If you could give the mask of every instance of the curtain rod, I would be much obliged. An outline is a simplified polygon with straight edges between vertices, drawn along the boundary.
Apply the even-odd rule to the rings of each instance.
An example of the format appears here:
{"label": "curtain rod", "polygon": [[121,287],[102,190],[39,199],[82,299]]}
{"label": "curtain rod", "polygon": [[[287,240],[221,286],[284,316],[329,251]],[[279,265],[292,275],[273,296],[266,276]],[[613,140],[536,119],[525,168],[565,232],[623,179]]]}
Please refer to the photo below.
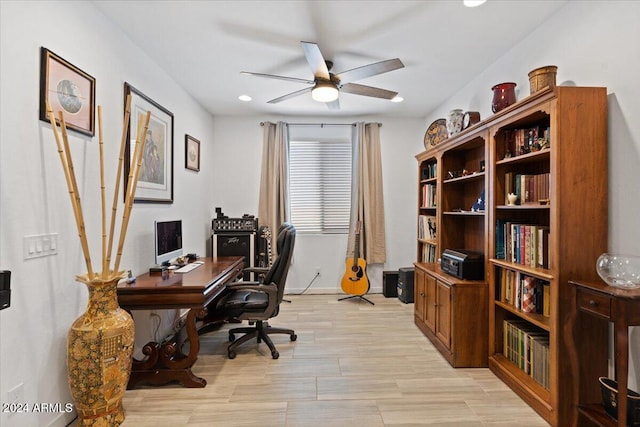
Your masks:
{"label": "curtain rod", "polygon": [[[355,126],[355,123],[350,123],[352,124],[346,123],[287,123],[288,125],[293,126],[318,126],[322,127],[327,126]],[[380,127],[382,127],[382,123],[373,123],[376,124]],[[260,126],[264,126],[265,122],[260,122]]]}

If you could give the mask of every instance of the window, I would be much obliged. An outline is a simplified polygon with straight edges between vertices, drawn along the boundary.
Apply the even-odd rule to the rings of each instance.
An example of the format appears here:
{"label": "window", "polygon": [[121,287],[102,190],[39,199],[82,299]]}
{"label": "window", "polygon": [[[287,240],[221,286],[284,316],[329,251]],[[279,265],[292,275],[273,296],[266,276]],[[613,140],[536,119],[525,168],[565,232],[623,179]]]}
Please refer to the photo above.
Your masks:
{"label": "window", "polygon": [[300,233],[316,233],[325,234],[348,233],[350,217],[352,165],[352,145],[350,140],[336,140],[324,141],[312,140],[298,141],[291,139],[289,145],[289,196],[291,220]]}

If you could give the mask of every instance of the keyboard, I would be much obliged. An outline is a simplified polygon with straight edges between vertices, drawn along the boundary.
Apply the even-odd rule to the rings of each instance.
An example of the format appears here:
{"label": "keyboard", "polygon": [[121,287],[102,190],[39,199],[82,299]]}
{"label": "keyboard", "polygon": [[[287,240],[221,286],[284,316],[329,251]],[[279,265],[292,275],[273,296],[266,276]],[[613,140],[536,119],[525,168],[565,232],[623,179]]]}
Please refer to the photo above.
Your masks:
{"label": "keyboard", "polygon": [[204,263],[200,261],[195,261],[195,262],[187,264],[186,265],[175,270],[176,273],[187,273],[199,267]]}

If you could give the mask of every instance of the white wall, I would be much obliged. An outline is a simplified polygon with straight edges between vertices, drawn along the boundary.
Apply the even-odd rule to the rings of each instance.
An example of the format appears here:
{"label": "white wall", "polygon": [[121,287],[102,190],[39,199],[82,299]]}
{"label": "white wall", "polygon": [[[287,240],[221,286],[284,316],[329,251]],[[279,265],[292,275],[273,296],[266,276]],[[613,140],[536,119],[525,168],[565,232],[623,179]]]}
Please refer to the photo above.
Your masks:
{"label": "white wall", "polygon": [[[640,114],[640,88],[637,71],[640,67],[640,27],[636,24],[640,13],[640,2],[622,1],[572,1],[480,75],[429,116],[427,123],[444,116],[453,108],[480,111],[483,118],[491,115],[492,85],[505,81],[517,82],[518,99],[529,95],[528,72],[540,66],[558,65],[557,84],[584,86],[605,86],[608,92],[609,146],[609,248],[610,252],[640,255],[640,223],[636,214],[640,208],[640,188],[637,170],[640,165],[640,129],[635,118]],[[631,340],[630,388],[637,390],[640,383],[640,328],[632,328]]]}
{"label": "white wall", "polygon": [[[123,113],[123,83],[128,82],[174,114],[174,203],[170,205],[134,205],[121,266],[140,275],[153,264],[153,221],[157,219],[183,218],[184,222],[184,246],[190,252],[204,253],[212,212],[210,201],[217,190],[213,184],[214,140],[211,116],[206,112],[88,2],[23,2],[1,1],[0,6],[1,73],[0,186],[0,268],[12,270],[12,303],[10,308],[0,311],[0,401],[6,402],[6,392],[20,383],[24,383],[24,402],[66,403],[71,401],[66,378],[65,358],[66,335],[71,324],[85,309],[87,297],[86,286],[74,281],[75,275],[86,271],[64,178],[50,125],[39,121],[39,65],[40,45],[46,47],[96,78],[96,102],[103,106],[107,193],[112,194],[114,184]],[[98,154],[98,137],[90,138],[71,133],[70,141],[93,259],[100,259],[100,237]],[[59,232],[59,255],[23,261],[23,235]],[[66,425],[74,414],[2,414],[0,425],[23,426]],[[202,170],[198,173],[184,169],[184,142],[185,132],[201,140]],[[152,328],[142,320],[136,323],[144,328],[136,334],[142,336]]]}
{"label": "white wall", "polygon": [[[383,265],[370,265],[367,271],[371,284],[371,292],[382,292],[382,271],[411,266],[416,256],[415,238],[417,195],[417,165],[413,156],[424,149],[422,141],[425,128],[423,120],[415,119],[398,119],[375,117],[342,117],[325,120],[329,123],[379,122],[384,125],[380,128],[382,151],[384,198],[386,214],[387,262]],[[224,182],[226,191],[214,195],[212,206],[222,207],[224,213],[230,216],[239,216],[245,213],[257,214],[262,148],[262,132],[261,121],[283,121],[293,123],[323,123],[318,118],[284,117],[258,118],[234,117],[216,117],[214,121],[215,155],[217,160],[213,182]],[[345,271],[346,235],[298,235],[292,268],[287,281],[287,293],[299,293],[307,287],[315,275],[316,267],[320,267],[321,275],[312,284],[307,293],[340,293],[340,280]]]}

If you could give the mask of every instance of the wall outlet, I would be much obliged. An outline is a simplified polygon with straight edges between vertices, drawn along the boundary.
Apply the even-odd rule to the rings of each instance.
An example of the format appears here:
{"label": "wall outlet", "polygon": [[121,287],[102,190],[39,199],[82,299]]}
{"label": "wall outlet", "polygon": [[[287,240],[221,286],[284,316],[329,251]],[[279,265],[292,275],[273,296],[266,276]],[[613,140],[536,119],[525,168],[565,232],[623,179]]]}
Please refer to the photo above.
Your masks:
{"label": "wall outlet", "polygon": [[21,383],[16,386],[7,392],[7,402],[10,404],[19,403],[23,403],[24,399],[24,383]]}

